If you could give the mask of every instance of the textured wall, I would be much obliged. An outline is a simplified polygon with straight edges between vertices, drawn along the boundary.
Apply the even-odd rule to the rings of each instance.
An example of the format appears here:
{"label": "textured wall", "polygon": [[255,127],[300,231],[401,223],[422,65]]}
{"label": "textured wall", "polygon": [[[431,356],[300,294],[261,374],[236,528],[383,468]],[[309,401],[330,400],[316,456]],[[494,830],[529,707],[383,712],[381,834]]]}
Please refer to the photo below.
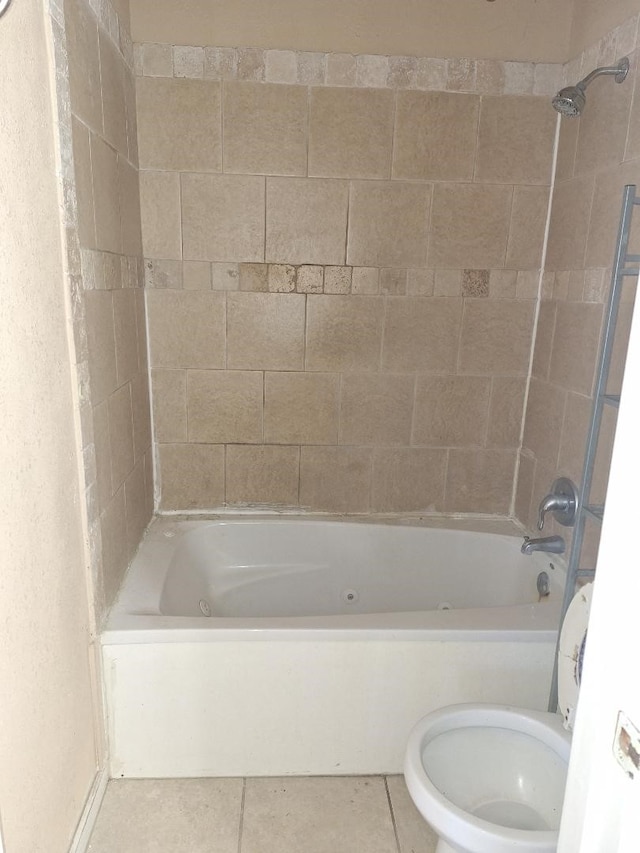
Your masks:
{"label": "textured wall", "polygon": [[[533,95],[534,85],[554,87],[553,66],[544,66],[544,84],[527,64],[495,63],[479,78],[475,62],[446,68],[436,61],[424,90],[409,89],[416,78],[392,75],[386,56],[377,86],[357,66],[332,85],[337,69],[332,56],[310,71],[303,54],[267,50],[249,69],[245,53],[149,45],[140,47],[137,92],[144,250],[147,275],[154,407],[163,509],[182,509],[260,503],[349,512],[462,511],[508,513],[520,428],[548,194],[555,117],[547,98]],[[312,75],[317,85],[272,83],[293,71]]]}
{"label": "textured wall", "polygon": [[[608,64],[627,54],[633,66],[626,81],[619,85],[606,77],[597,79],[587,91],[587,108],[580,119],[562,120],[557,171],[546,266],[548,274],[540,312],[521,459],[516,512],[521,520],[533,527],[537,505],[558,473],[580,482],[604,308],[609,291],[611,268],[619,221],[623,185],[630,183],[640,184],[640,100],[638,96],[638,54],[636,43],[639,16],[635,16],[575,57],[566,67],[567,82],[575,82],[597,65]],[[624,294],[610,392],[619,392],[634,283],[629,282]],[[610,410],[605,417],[593,497],[596,502],[604,499],[615,416]],[[597,528],[588,524],[585,568],[593,567]],[[640,252],[640,218],[636,211],[631,251]]]}
{"label": "textured wall", "polygon": [[131,0],[132,35],[135,42],[159,42],[189,45],[219,45],[368,54],[425,56],[557,62],[567,60],[573,0],[519,0],[515,2],[486,3],[481,0],[393,0],[260,0]]}
{"label": "textured wall", "polygon": [[69,361],[68,318],[65,289],[51,91],[54,72],[50,58],[50,22],[43,3],[14,3],[0,23],[0,68],[3,138],[0,148],[0,196],[7,214],[0,256],[2,295],[0,346],[2,418],[0,498],[3,508],[0,524],[0,676],[3,687],[0,708],[0,800],[5,848],[8,853],[66,853],[97,767],[90,667],[90,631],[83,536],[75,405]]}
{"label": "textured wall", "polygon": [[76,353],[85,380],[81,399],[89,521],[93,541],[95,603],[98,619],[112,601],[152,512],[152,468],[150,450],[151,440],[141,242],[135,98],[127,2],[101,4],[98,18],[88,0],[65,0],[66,45],[68,54],[75,197],[70,212],[76,226],[79,247],[78,296],[75,301]]}

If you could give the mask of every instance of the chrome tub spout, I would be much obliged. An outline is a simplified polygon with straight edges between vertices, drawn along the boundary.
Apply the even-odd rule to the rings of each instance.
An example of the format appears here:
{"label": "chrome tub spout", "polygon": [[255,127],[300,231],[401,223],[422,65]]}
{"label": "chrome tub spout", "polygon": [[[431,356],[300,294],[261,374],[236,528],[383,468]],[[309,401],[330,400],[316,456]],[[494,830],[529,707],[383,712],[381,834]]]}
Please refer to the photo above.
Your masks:
{"label": "chrome tub spout", "polygon": [[539,551],[556,554],[562,554],[565,550],[565,540],[560,536],[554,535],[552,536],[532,539],[527,536],[524,537],[524,541],[521,547],[521,553],[529,555],[535,551]]}

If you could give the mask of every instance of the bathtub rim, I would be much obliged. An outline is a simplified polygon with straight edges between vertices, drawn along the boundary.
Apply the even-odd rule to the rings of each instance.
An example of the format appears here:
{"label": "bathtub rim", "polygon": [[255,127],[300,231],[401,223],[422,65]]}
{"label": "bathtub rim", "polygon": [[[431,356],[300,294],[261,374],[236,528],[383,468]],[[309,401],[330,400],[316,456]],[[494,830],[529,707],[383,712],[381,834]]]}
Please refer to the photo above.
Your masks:
{"label": "bathtub rim", "polygon": [[[100,645],[156,643],[198,643],[232,641],[290,641],[425,640],[435,641],[532,642],[553,642],[557,636],[560,613],[560,595],[549,602],[462,610],[291,617],[222,617],[166,616],[135,604],[136,598],[149,580],[161,588],[171,559],[172,549],[166,547],[167,534],[185,533],[209,522],[254,524],[266,521],[277,524],[299,521],[323,523],[331,522],[398,526],[470,532],[517,539],[523,535],[522,526],[511,518],[461,515],[443,516],[349,516],[330,514],[251,513],[173,513],[154,516],[140,544],[148,549],[164,550],[158,567],[147,566],[132,583],[131,572],[135,559],[129,567],[117,597],[107,616],[100,637]],[[563,586],[566,567],[563,561],[554,558],[558,569],[557,581]]]}

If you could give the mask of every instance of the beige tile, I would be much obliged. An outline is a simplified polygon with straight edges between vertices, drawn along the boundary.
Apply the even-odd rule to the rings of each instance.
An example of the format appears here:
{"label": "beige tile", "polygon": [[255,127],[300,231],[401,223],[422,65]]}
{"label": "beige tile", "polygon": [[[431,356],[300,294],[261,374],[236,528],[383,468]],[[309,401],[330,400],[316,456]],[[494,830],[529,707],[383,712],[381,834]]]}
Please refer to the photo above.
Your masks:
{"label": "beige tile", "polygon": [[[623,187],[627,184],[640,184],[640,161],[637,160],[620,166],[604,170],[596,176],[595,187],[588,234],[585,264],[587,268],[598,267],[610,268],[613,262],[622,202]],[[640,217],[633,216],[629,248],[634,252],[640,245]]]}
{"label": "beige tile", "polygon": [[403,776],[388,776],[386,780],[395,821],[397,835],[400,848],[399,853],[435,853],[438,840],[437,836],[415,806],[407,790]]}
{"label": "beige tile", "polygon": [[379,269],[372,267],[352,267],[352,293],[356,295],[376,295],[379,291]]}
{"label": "beige tile", "polygon": [[106,400],[92,409],[92,418],[97,471],[96,478],[99,507],[101,512],[107,507],[113,495],[111,473],[111,447],[109,435],[109,422],[108,403]]}
{"label": "beige tile", "polygon": [[509,236],[506,259],[506,267],[520,269],[535,269],[540,268],[542,261],[542,253],[546,222],[549,197],[549,189],[545,187],[523,186],[515,186],[514,191]]}
{"label": "beige tile", "polygon": [[340,53],[329,53],[327,56],[327,77],[326,81],[328,86],[351,86],[355,85],[356,79],[356,58],[352,54]]}
{"label": "beige tile", "polygon": [[119,489],[100,516],[101,540],[102,570],[102,581],[105,607],[109,608],[115,599],[128,565],[128,553],[126,531],[126,513],[124,488]]}
{"label": "beige tile", "polygon": [[354,181],[351,186],[347,263],[356,266],[413,267],[425,267],[430,204],[431,200],[431,186],[398,182],[366,182]]}
{"label": "beige tile", "polygon": [[152,367],[167,368],[224,368],[225,338],[225,294],[199,291],[152,290],[147,293],[149,318],[151,361]]}
{"label": "beige tile", "polygon": [[287,370],[299,370],[303,368],[304,347],[305,296],[298,294],[269,294],[240,292],[227,294],[227,365],[228,369]]}
{"label": "beige tile", "polygon": [[466,300],[464,307],[458,367],[460,372],[467,373],[493,374],[497,372],[513,375],[525,375],[528,371],[535,306],[531,300],[484,299],[485,300]]}
{"label": "beige tile", "polygon": [[504,267],[508,238],[512,198],[512,187],[503,186],[441,183],[435,185],[431,221],[431,231],[429,243],[429,266],[448,268],[465,268],[487,269]]}
{"label": "beige tile", "polygon": [[494,60],[479,60],[476,64],[476,86],[475,91],[481,94],[503,94],[505,79],[504,66],[502,62]]}
{"label": "beige tile", "polygon": [[159,77],[173,77],[173,63],[172,46],[165,44],[142,44],[142,54],[143,72],[144,76]]}
{"label": "beige tile", "polygon": [[389,73],[389,57],[380,55],[360,54],[356,56],[356,83],[359,87],[376,88],[384,88],[387,84]]}
{"label": "beige tile", "polygon": [[406,445],[410,443],[415,381],[413,375],[393,374],[352,374],[343,376],[341,390],[340,421],[339,443],[349,445]]}
{"label": "beige tile", "polygon": [[550,365],[550,380],[566,389],[587,395],[591,393],[599,347],[600,330],[603,316],[603,306],[597,304],[560,302],[557,307],[557,313]]}
{"label": "beige tile", "polygon": [[80,246],[92,249],[96,247],[94,207],[90,147],[90,132],[72,115],[72,131],[73,159],[76,188],[78,227]]}
{"label": "beige tile", "polygon": [[523,449],[531,452],[542,465],[556,471],[565,412],[566,392],[555,386],[534,378],[531,380],[527,404],[523,440]]}
{"label": "beige tile", "polygon": [[237,77],[239,80],[260,81],[264,80],[265,74],[265,59],[263,50],[254,48],[237,48]]}
{"label": "beige tile", "polygon": [[261,292],[268,292],[268,273],[269,265],[265,264],[239,264],[239,278],[240,290],[244,291]]}
{"label": "beige tile", "polygon": [[268,264],[268,288],[269,292],[277,292],[288,293],[295,292],[296,288],[296,268],[287,264]]}
{"label": "beige tile", "polygon": [[88,4],[82,0],[65,0],[64,7],[65,14],[66,48],[69,61],[69,82],[72,112],[95,131],[102,132],[102,110],[100,76],[98,29],[96,20]]}
{"label": "beige tile", "polygon": [[444,491],[447,451],[443,449],[413,448],[378,448],[373,451],[373,472],[371,509],[375,512],[439,512],[443,510]]}
{"label": "beige tile", "polygon": [[594,183],[593,175],[560,183],[555,186],[550,219],[546,266],[551,271],[584,268],[587,238]]}
{"label": "beige tile", "polygon": [[243,783],[242,779],[214,779],[110,780],[89,848],[90,853],[140,853],[145,850],[161,853],[183,849],[195,853],[237,853]]}
{"label": "beige tile", "polygon": [[118,490],[132,470],[134,465],[133,426],[130,385],[126,384],[111,395],[108,401],[109,417],[109,430],[111,449],[112,482],[114,491]]}
{"label": "beige tile", "polygon": [[491,270],[489,281],[489,296],[493,298],[515,298],[517,287],[517,270]]}
{"label": "beige tile", "polygon": [[290,86],[262,83],[228,81],[224,88],[224,172],[278,175],[305,175],[307,162],[307,88],[299,86]]}
{"label": "beige tile", "polygon": [[211,286],[213,290],[239,290],[239,265],[236,263],[211,263]]}
{"label": "beige tile", "polygon": [[452,373],[455,367],[462,309],[462,300],[445,298],[403,297],[388,297],[382,356],[382,366],[385,371],[419,371],[425,373]]}
{"label": "beige tile", "polygon": [[417,63],[416,84],[416,88],[423,90],[442,90],[446,88],[447,78],[447,59],[420,57]]}
{"label": "beige tile", "polygon": [[117,388],[117,374],[112,294],[108,291],[96,291],[87,291],[85,295],[85,306],[92,404],[96,405],[107,397]]}
{"label": "beige tile", "polygon": [[143,252],[142,247],[140,195],[138,170],[133,167],[120,156],[118,162],[118,180],[121,238],[122,254],[129,256],[141,256]]}
{"label": "beige tile", "polygon": [[192,370],[187,373],[187,406],[188,440],[192,442],[213,443],[261,443],[263,438],[263,372]]}
{"label": "beige tile", "polygon": [[179,510],[217,508],[223,505],[224,501],[225,466],[224,447],[220,445],[192,444],[162,444],[158,446],[159,458],[159,480],[161,491],[160,510]]}
{"label": "beige tile", "polygon": [[462,270],[448,269],[439,269],[434,271],[434,295],[437,297],[458,297],[462,295]]}
{"label": "beige tile", "polygon": [[435,275],[433,270],[407,270],[407,294],[410,296],[434,296]]}
{"label": "beige tile", "polygon": [[487,436],[487,446],[499,448],[518,448],[520,444],[520,436],[524,412],[524,402],[526,386],[526,380],[522,378],[494,376],[492,382],[491,398]]}
{"label": "beige tile", "polygon": [[212,289],[212,276],[211,265],[209,262],[193,261],[185,261],[181,264],[182,274],[182,281],[184,289],[195,290],[208,290]]}
{"label": "beige tile", "polygon": [[328,294],[349,294],[351,291],[352,268],[344,266],[327,266],[324,271],[324,292]]}
{"label": "beige tile", "polygon": [[113,291],[113,308],[116,356],[117,380],[119,385],[132,379],[138,370],[138,347],[136,313],[135,296],[135,291],[128,289]]}
{"label": "beige tile", "polygon": [[517,95],[502,95],[498,96],[487,96],[482,99],[478,137],[478,145],[475,180],[489,183],[538,184],[546,185],[550,184],[556,115],[549,107],[548,98]]}
{"label": "beige tile", "polygon": [[415,88],[417,76],[418,61],[416,57],[404,56],[389,56],[389,72],[387,80],[387,85],[391,88],[397,88],[402,89],[411,88]]}
{"label": "beige tile", "polygon": [[372,460],[371,450],[367,448],[337,447],[302,447],[300,461],[300,504],[308,509],[341,513],[346,512],[367,512],[370,507],[371,469]]}
{"label": "beige tile", "polygon": [[199,46],[179,45],[173,46],[173,71],[174,77],[179,78],[202,79],[204,76],[204,48]]}
{"label": "beige tile", "polygon": [[356,300],[348,296],[309,295],[307,306],[306,369],[312,371],[378,371],[384,308],[384,300],[380,297],[369,297],[363,296]]}
{"label": "beige tile", "polygon": [[588,397],[570,392],[566,398],[566,406],[560,441],[558,461],[558,469],[563,475],[568,477],[577,483],[581,483],[584,460],[584,456],[592,410],[592,400]]}
{"label": "beige tile", "polygon": [[288,83],[295,83],[297,76],[297,65],[296,52],[289,50],[267,50],[265,53],[265,79],[270,82],[283,84]]}
{"label": "beige tile", "polygon": [[562,182],[570,179],[575,176],[575,160],[577,148],[577,143],[580,127],[580,121],[561,121],[558,145],[557,160],[555,178],[556,183]]}
{"label": "beige tile", "polygon": [[238,262],[254,262],[264,260],[265,221],[265,188],[264,177],[227,175],[185,174],[182,178],[182,206],[184,259]]}
{"label": "beige tile", "polygon": [[134,166],[139,167],[139,162],[137,128],[135,76],[129,68],[125,68],[124,79],[124,89],[126,118],[127,150],[128,159]]}
{"label": "beige tile", "polygon": [[447,71],[446,86],[447,90],[456,92],[463,91],[474,91],[476,82],[476,60],[459,58],[447,60]]}
{"label": "beige tile", "polygon": [[489,288],[490,270],[473,270],[467,269],[462,271],[462,293],[463,297],[482,298],[489,296]]}
{"label": "beige tile", "polygon": [[262,504],[286,506],[298,505],[299,448],[282,446],[245,446],[229,445],[226,451],[226,503],[231,504]]}
{"label": "beige tile", "polygon": [[393,131],[394,96],[391,91],[368,89],[326,87],[328,88],[312,88],[310,102],[309,147],[309,176],[353,178],[388,178],[390,173]]}
{"label": "beige tile", "polygon": [[554,335],[556,314],[556,301],[545,301],[540,304],[536,335],[536,339],[532,367],[532,375],[542,379],[548,378],[553,339]]}
{"label": "beige tile", "polygon": [[94,206],[96,231],[96,244],[97,248],[105,251],[117,253],[121,252],[121,238],[119,196],[118,161],[116,153],[100,138],[92,133],[91,138],[91,150]]}
{"label": "beige tile", "polygon": [[278,263],[305,264],[343,264],[345,260],[345,251],[348,198],[348,183],[334,180],[291,178],[269,178],[267,182],[267,199],[266,260]]}
{"label": "beige tile", "polygon": [[318,52],[297,52],[297,82],[302,84],[313,85],[324,85],[326,76],[327,54]]}
{"label": "beige tile", "polygon": [[471,181],[473,173],[480,101],[479,96],[447,92],[423,92],[401,91],[397,97],[396,127],[394,148],[393,177],[403,179]]}
{"label": "beige tile", "polygon": [[119,154],[127,157],[128,149],[124,77],[125,69],[124,60],[109,37],[104,32],[99,31],[99,42],[101,88],[105,139],[114,147]]}
{"label": "beige tile", "polygon": [[139,176],[140,186],[142,237],[144,255],[149,258],[178,259],[182,258],[182,244],[179,175],[174,173],[142,171]]}
{"label": "beige tile", "polygon": [[581,116],[576,157],[576,173],[581,174],[619,164],[624,156],[633,90],[632,81],[628,80],[624,85],[616,85],[612,79],[594,81],[595,85],[590,86],[588,94],[588,107]]}
{"label": "beige tile", "polygon": [[535,462],[531,457],[521,452],[519,455],[519,465],[515,499],[515,516],[522,524],[531,529],[535,528],[535,523],[531,517],[531,508],[533,491],[535,468]]}
{"label": "beige tile", "polygon": [[151,518],[147,503],[144,461],[141,459],[128,477],[124,484],[126,528],[127,539],[128,561],[132,559],[138,548],[145,530]]}
{"label": "beige tile", "polygon": [[315,265],[301,265],[297,271],[296,291],[300,293],[322,293],[324,286],[324,267]]}
{"label": "beige tile", "polygon": [[152,382],[153,411],[155,435],[156,441],[160,443],[183,442],[187,440],[186,380],[186,370],[174,370],[154,369],[151,374]]}
{"label": "beige tile", "polygon": [[381,294],[397,296],[400,295],[406,295],[407,291],[407,270],[397,269],[380,269],[379,285]]}
{"label": "beige tile", "polygon": [[149,451],[151,444],[151,410],[148,379],[146,372],[140,372],[130,383],[131,387],[133,426],[134,456],[136,463]]}
{"label": "beige tile", "polygon": [[369,853],[396,853],[395,838],[383,780],[379,777],[288,777],[280,779],[274,778],[248,779],[246,784],[242,842],[243,853],[279,853],[304,849],[306,853],[360,853],[365,850]]}
{"label": "beige tile", "polygon": [[476,512],[505,515],[509,513],[515,464],[516,451],[451,449],[449,453],[445,497],[445,512]]}
{"label": "beige tile", "polygon": [[334,374],[308,373],[276,373],[266,372],[265,378],[264,421],[264,440],[270,444],[336,444],[338,433],[338,407],[339,393],[338,376]]}
{"label": "beige tile", "polygon": [[143,169],[213,172],[221,172],[221,107],[220,84],[216,82],[191,79],[174,79],[143,77],[136,80],[138,136],[140,164]]}
{"label": "beige tile", "polygon": [[487,424],[491,380],[487,377],[477,376],[420,376],[417,381],[416,404],[412,438],[412,443],[418,445],[454,447],[483,446]]}

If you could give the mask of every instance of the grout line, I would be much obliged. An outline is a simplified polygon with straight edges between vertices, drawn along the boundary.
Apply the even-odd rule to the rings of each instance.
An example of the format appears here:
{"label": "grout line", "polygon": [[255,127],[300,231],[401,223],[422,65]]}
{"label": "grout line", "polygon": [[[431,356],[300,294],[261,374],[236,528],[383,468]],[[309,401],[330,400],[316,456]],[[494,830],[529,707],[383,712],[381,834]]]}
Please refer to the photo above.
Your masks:
{"label": "grout line", "polygon": [[246,777],[243,777],[242,793],[241,796],[240,813],[238,827],[238,840],[237,853],[241,853],[244,819],[245,800],[246,792],[246,785],[247,781]]}
{"label": "grout line", "polygon": [[399,838],[396,820],[389,788],[388,783],[388,778],[385,774],[383,777],[387,800],[392,823],[396,845],[398,853],[402,853]]}

